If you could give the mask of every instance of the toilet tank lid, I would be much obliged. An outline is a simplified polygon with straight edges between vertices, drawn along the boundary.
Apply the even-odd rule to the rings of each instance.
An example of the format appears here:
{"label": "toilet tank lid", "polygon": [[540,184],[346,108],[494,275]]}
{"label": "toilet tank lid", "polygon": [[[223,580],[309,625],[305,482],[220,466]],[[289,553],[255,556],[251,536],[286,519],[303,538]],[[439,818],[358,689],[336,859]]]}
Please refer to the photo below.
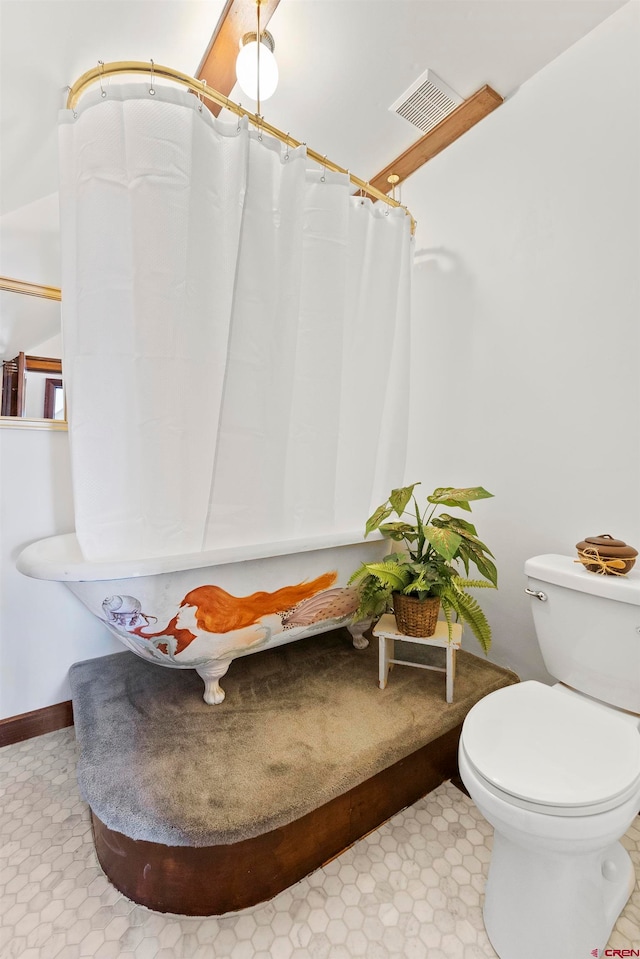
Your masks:
{"label": "toilet tank lid", "polygon": [[607,575],[590,572],[577,560],[577,556],[569,556],[554,554],[544,554],[526,560],[524,569],[527,576],[542,582],[596,595],[617,601],[640,605],[640,571],[634,570],[623,576]]}

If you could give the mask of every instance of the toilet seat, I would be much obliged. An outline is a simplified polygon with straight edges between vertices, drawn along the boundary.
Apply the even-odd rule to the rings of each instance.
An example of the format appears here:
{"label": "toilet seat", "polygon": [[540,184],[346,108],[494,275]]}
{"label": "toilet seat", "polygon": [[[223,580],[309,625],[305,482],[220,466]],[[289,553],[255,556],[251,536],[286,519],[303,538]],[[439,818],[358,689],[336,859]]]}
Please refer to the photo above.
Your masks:
{"label": "toilet seat", "polygon": [[470,765],[491,792],[514,804],[549,814],[563,816],[588,815],[606,811],[622,803],[640,788],[640,733],[635,725],[627,722],[612,711],[575,696],[569,696],[537,681],[528,681],[498,690],[478,702],[468,714],[463,726],[461,746]]}

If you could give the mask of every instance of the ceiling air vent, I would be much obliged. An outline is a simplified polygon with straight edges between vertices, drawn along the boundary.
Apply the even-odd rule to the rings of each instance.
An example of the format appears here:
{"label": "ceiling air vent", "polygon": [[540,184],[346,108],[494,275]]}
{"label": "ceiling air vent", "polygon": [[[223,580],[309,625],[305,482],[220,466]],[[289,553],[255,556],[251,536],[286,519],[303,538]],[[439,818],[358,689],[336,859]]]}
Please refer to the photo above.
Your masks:
{"label": "ceiling air vent", "polygon": [[457,107],[462,102],[462,98],[443,82],[432,70],[428,69],[413,83],[389,109],[410,122],[417,127],[424,133],[429,131]]}

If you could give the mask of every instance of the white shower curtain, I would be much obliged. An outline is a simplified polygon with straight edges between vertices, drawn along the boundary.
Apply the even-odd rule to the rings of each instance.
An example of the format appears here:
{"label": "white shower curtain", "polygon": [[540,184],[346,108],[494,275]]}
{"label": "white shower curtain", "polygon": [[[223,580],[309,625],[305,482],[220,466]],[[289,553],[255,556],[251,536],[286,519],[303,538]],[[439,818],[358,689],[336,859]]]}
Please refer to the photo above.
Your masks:
{"label": "white shower curtain", "polygon": [[60,128],[60,178],[64,356],[77,535],[87,560],[137,558],[359,530],[370,512],[403,477],[408,399],[408,342],[411,242],[408,216],[351,196],[348,177],[319,169],[307,159],[305,148],[291,149],[236,122],[218,121],[185,91],[139,83],[109,87],[107,98],[87,94],[77,115],[63,111]]}

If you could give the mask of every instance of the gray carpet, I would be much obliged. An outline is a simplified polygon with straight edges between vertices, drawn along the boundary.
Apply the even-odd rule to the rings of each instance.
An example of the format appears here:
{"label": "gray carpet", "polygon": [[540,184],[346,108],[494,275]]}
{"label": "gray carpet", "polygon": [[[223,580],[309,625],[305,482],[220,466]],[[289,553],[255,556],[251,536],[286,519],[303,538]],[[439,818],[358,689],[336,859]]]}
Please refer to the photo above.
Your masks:
{"label": "gray carpet", "polygon": [[[493,690],[517,681],[514,674],[463,651],[458,654],[454,704],[445,703],[444,674],[395,665],[385,691],[378,688],[377,640],[364,651],[354,650],[347,630],[337,630],[235,660],[223,682],[227,697],[220,706],[208,706],[202,701],[203,683],[194,671],[163,668],[125,652],[75,664],[70,671],[76,733],[80,746],[78,777],[82,794],[103,824],[130,837],[171,845],[203,846],[236,842],[285,825],[355,786],[458,725],[475,702]],[[437,657],[445,650],[403,645],[403,658]]]}

